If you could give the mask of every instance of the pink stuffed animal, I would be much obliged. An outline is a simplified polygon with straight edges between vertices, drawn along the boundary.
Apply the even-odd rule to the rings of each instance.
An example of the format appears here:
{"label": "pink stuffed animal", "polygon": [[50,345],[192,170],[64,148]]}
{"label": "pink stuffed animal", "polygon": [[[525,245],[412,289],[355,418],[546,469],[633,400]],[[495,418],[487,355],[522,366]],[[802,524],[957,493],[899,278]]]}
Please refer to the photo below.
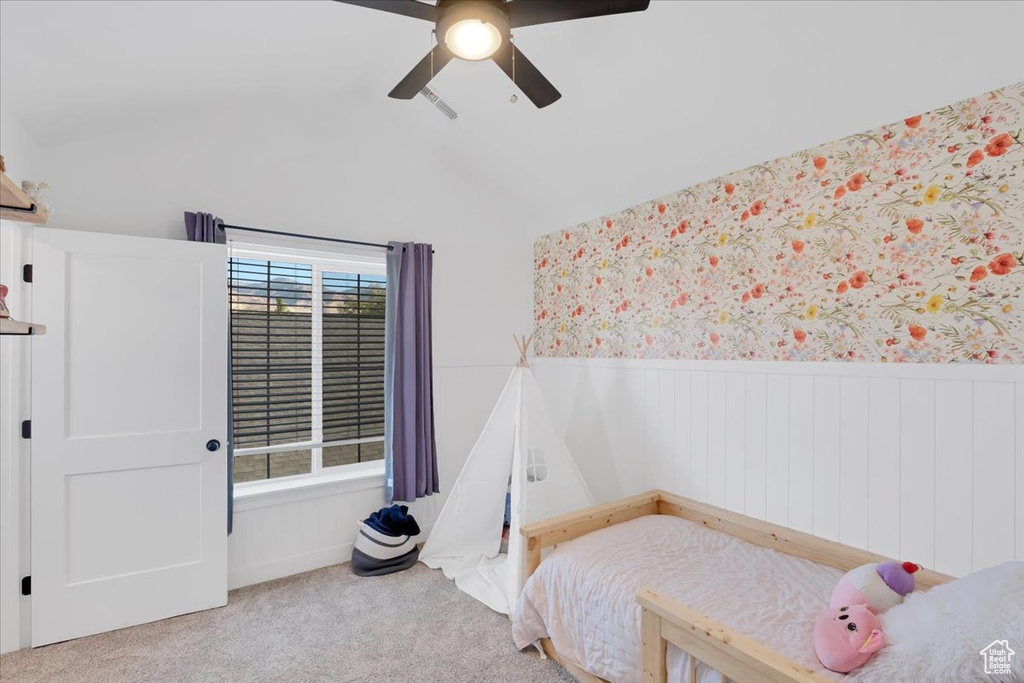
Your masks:
{"label": "pink stuffed animal", "polygon": [[885,640],[878,617],[864,604],[831,608],[817,618],[815,622],[813,641],[816,655],[826,668],[841,673],[847,673],[863,665],[870,657],[884,646]]}
{"label": "pink stuffed animal", "polygon": [[916,583],[913,574],[920,569],[919,565],[909,562],[887,562],[878,564],[866,564],[847,572],[839,581],[833,591],[829,605],[833,608],[846,605],[864,604],[876,614],[880,614],[903,601],[904,597],[915,589]]}

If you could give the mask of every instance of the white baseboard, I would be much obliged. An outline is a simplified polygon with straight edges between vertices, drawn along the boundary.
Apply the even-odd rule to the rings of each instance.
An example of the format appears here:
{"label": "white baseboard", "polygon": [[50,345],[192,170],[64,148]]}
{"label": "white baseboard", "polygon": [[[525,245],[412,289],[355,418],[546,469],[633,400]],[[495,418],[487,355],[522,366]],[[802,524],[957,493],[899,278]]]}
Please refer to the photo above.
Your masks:
{"label": "white baseboard", "polygon": [[336,564],[347,562],[351,559],[354,543],[348,543],[341,545],[290,556],[259,564],[242,567],[228,571],[228,589],[233,590],[238,588],[281,578]]}
{"label": "white baseboard", "polygon": [[[337,564],[345,563],[351,560],[354,543],[352,542],[335,546],[281,558],[258,564],[231,569],[228,574],[228,589],[232,590],[243,587],[290,576]],[[421,533],[417,538],[418,543],[425,541],[433,525],[429,524],[421,527]]]}

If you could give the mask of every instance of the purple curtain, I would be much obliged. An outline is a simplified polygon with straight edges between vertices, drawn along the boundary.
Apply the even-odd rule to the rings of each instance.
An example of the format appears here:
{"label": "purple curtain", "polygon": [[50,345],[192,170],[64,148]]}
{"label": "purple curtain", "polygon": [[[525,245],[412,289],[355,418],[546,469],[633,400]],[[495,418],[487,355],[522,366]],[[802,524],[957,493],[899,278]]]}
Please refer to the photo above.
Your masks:
{"label": "purple curtain", "polygon": [[431,304],[432,248],[429,244],[389,242],[387,278],[385,360],[385,452],[388,487],[388,501],[410,501],[439,492],[438,472],[434,426],[432,384]]}
{"label": "purple curtain", "polygon": [[[187,240],[191,241],[211,243],[226,243],[224,232],[219,226],[223,221],[213,215],[199,212],[189,212],[185,211],[184,216]],[[227,378],[228,405],[227,424],[228,443],[225,449],[227,474],[227,534],[231,535],[233,528],[233,405],[231,394],[231,373],[230,332],[229,339],[225,341],[228,361]]]}
{"label": "purple curtain", "polygon": [[222,221],[213,215],[199,212],[184,212],[184,216],[187,241],[214,243],[225,243],[224,231],[218,227]]}

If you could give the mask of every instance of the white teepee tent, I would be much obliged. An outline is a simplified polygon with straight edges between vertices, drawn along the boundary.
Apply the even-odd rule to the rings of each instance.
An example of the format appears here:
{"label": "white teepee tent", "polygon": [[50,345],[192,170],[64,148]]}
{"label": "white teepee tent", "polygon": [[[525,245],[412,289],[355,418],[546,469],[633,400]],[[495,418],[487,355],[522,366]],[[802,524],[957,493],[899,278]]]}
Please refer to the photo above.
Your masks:
{"label": "white teepee tent", "polygon": [[[520,365],[514,369],[493,411],[459,475],[420,555],[420,560],[433,569],[440,568],[462,590],[499,612],[509,614],[514,607],[523,581],[524,549],[519,530],[522,525],[593,505],[593,498],[568,451],[547,418],[541,393],[525,361],[525,340]],[[500,553],[506,494],[511,489],[511,508],[508,553]]]}

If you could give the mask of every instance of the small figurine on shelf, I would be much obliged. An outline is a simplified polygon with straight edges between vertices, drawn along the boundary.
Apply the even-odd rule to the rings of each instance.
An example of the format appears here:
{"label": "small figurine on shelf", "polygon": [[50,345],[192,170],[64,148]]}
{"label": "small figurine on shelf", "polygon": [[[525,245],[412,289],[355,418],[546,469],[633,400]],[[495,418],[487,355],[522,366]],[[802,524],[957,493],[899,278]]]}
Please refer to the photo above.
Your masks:
{"label": "small figurine on shelf", "polygon": [[37,183],[33,181],[26,180],[22,182],[22,191],[42,210],[48,213],[52,213],[51,207],[43,200],[43,192],[51,187],[45,182],[41,182]]}
{"label": "small figurine on shelf", "polygon": [[0,318],[10,318],[10,313],[5,301],[5,299],[10,289],[6,285],[0,284]]}

